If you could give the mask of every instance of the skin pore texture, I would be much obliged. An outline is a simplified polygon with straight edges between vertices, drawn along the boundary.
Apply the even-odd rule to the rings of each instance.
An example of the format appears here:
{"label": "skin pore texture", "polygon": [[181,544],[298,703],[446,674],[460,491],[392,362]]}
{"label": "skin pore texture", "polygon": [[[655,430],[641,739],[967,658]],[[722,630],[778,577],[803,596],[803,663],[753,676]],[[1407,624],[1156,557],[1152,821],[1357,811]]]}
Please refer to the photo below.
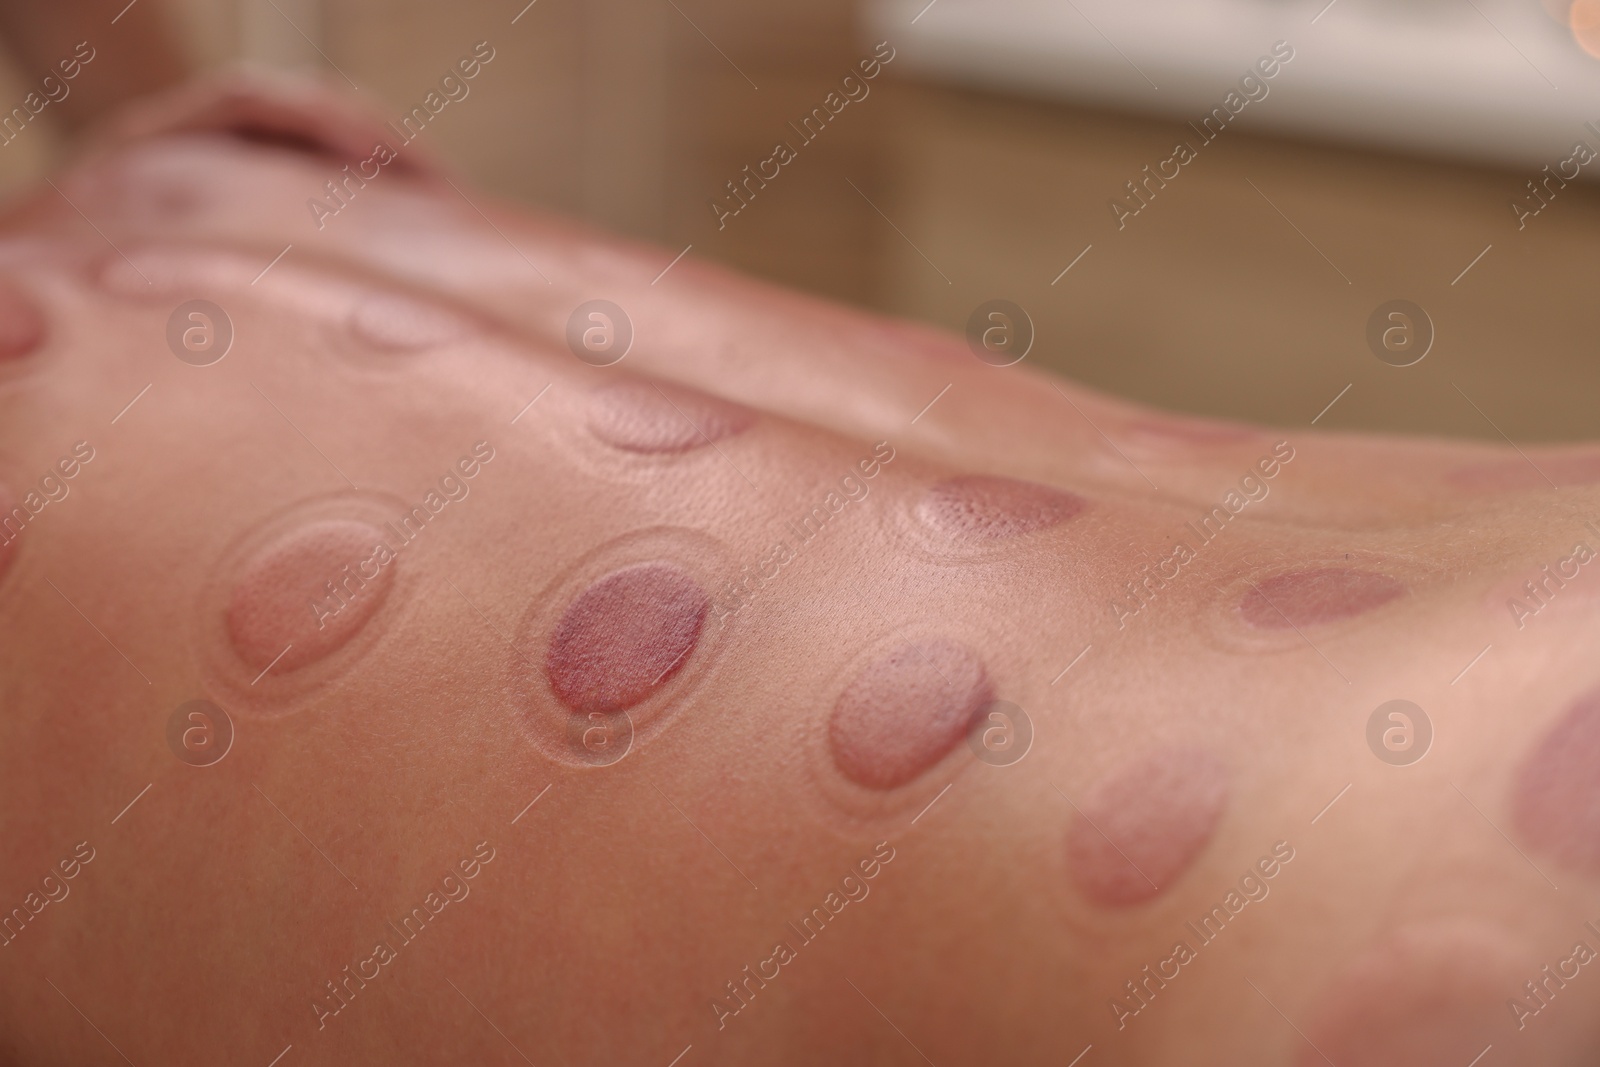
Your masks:
{"label": "skin pore texture", "polygon": [[612,712],[626,709],[643,701],[653,689],[676,673],[696,646],[710,606],[710,600],[690,576],[668,562],[638,564],[609,574],[584,591],[566,610],[549,640],[545,666],[551,687],[562,703],[575,712]]}
{"label": "skin pore texture", "polygon": [[629,452],[649,454],[677,453],[705,446],[747,429],[755,419],[748,410],[693,390],[651,380],[622,380],[595,390],[589,426],[594,435],[608,445]]}
{"label": "skin pore texture", "polygon": [[[386,129],[332,91],[249,80],[187,87],[135,106],[66,170],[0,216],[0,841],[0,1065],[151,1063],[354,1063],[1009,1064],[1152,1065],[1461,1064],[1589,1065],[1599,1054],[1600,950],[1598,571],[1573,546],[1600,548],[1600,449],[1356,436],[1169,417],[1031,370],[980,363],[958,338],[769,288],[672,251],[636,246],[453,188],[416,143],[319,230],[305,205]],[[626,309],[635,343],[620,363],[596,367],[567,348],[568,316],[596,298]],[[169,319],[191,299],[222,307],[234,332],[226,357],[200,367],[169,348]],[[1427,755],[1406,764],[1368,734],[1374,709],[1400,698],[1430,716]],[[227,712],[229,746],[220,760],[196,738],[192,700]],[[1502,602],[1549,566],[1566,575],[1531,619]],[[733,612],[714,598],[755,571],[763,584]],[[593,735],[616,747],[584,760],[562,746]]]}
{"label": "skin pore texture", "polygon": [[1319,568],[1277,575],[1255,584],[1239,603],[1239,613],[1245,625],[1260,629],[1284,629],[1325,624],[1357,616],[1376,609],[1404,594],[1405,588],[1401,582],[1387,575],[1342,568]]}
{"label": "skin pore texture", "polygon": [[991,476],[967,475],[944,480],[930,487],[918,505],[918,514],[929,524],[957,538],[1007,538],[1060,524],[1079,514],[1087,506],[1082,498],[1044,485]]}

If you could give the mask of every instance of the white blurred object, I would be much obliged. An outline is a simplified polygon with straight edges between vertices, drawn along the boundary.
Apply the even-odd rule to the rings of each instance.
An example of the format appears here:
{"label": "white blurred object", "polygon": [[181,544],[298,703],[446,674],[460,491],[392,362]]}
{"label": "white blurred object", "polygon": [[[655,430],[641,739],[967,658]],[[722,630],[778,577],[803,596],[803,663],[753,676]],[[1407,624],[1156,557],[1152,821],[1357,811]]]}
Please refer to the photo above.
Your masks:
{"label": "white blurred object", "polygon": [[[933,0],[868,0],[867,22],[874,39],[887,38],[901,52],[901,69],[934,80],[1200,121],[1276,41],[1288,40],[1296,55],[1270,82],[1270,95],[1240,114],[1242,128],[1357,142],[1415,154],[1445,155],[1532,169],[1566,158],[1579,138],[1600,150],[1600,135],[1584,125],[1600,126],[1600,61],[1583,50],[1561,20],[1567,4],[1557,0],[1312,0]],[[1600,167],[1590,167],[1583,176],[1600,178]]]}

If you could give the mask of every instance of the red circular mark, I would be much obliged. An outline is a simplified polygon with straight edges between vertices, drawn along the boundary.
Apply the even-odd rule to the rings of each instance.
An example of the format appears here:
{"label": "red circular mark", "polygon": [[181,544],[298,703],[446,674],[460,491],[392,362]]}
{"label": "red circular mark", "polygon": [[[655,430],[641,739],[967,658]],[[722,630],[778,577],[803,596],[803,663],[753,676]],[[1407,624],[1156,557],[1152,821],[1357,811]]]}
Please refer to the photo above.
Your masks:
{"label": "red circular mark", "polygon": [[624,450],[645,453],[675,453],[687,451],[743,431],[754,423],[754,413],[743,407],[688,388],[646,379],[627,379],[596,389],[589,424],[592,432],[605,443]]}
{"label": "red circular mark", "polygon": [[1087,502],[1075,494],[1041,484],[988,475],[964,475],[947,479],[928,487],[917,507],[918,515],[927,523],[953,536],[989,539],[1009,538],[1053,526],[1075,517],[1087,507]]}
{"label": "red circular mark", "polygon": [[1066,847],[1070,878],[1089,901],[1105,907],[1127,907],[1145,902],[1168,890],[1209,844],[1226,807],[1230,778],[1227,767],[1208,750],[1175,746],[1154,751],[1121,768],[1094,786],[1077,807],[1067,832]]}
{"label": "red circular mark", "polygon": [[549,684],[563,704],[576,713],[613,712],[637,705],[683,668],[699,639],[711,602],[697,582],[680,567],[663,561],[631,565],[604,576],[575,598],[564,612],[551,637],[545,662]]}
{"label": "red circular mark", "polygon": [[1238,607],[1240,616],[1247,625],[1259,629],[1282,630],[1337,621],[1373,610],[1404,594],[1405,588],[1401,582],[1387,575],[1344,568],[1318,568],[1277,575],[1257,583],[1241,600]]}
{"label": "red circular mark", "polygon": [[[1538,963],[1519,958],[1522,954],[1509,936],[1475,921],[1453,919],[1400,929],[1366,952],[1310,1003],[1314,1008],[1294,1062],[1297,1067],[1326,1067],[1329,1062],[1356,1067],[1463,1067],[1481,1055],[1488,1044],[1502,1044],[1508,998],[1522,993],[1522,981],[1538,978]],[[1525,1062],[1552,1063],[1540,1038],[1531,1032],[1522,1037],[1521,1051],[1533,1053]]]}
{"label": "red circular mark", "polygon": [[899,646],[867,667],[850,682],[835,703],[828,725],[828,738],[835,763],[850,780],[877,789],[891,789],[908,783],[944,757],[963,738],[978,715],[993,701],[992,688],[981,660],[965,645],[945,639],[927,639]]}
{"label": "red circular mark", "polygon": [[1512,790],[1512,818],[1520,836],[1535,850],[1551,856],[1567,866],[1590,873],[1600,873],[1600,689],[1581,697],[1525,760]]}
{"label": "red circular mark", "polygon": [[352,520],[317,521],[284,535],[249,560],[233,589],[226,613],[227,633],[236,652],[249,668],[260,671],[271,665],[274,675],[291,671],[332,654],[356,635],[383,603],[393,582],[394,557],[383,544],[383,532],[368,523]]}
{"label": "red circular mark", "polygon": [[19,358],[33,352],[43,340],[46,328],[43,315],[30,295],[11,279],[0,278],[0,360]]}
{"label": "red circular mark", "polygon": [[407,351],[438,347],[458,339],[469,332],[471,326],[464,317],[449,310],[424,301],[394,293],[378,293],[366,296],[352,310],[349,327],[357,337],[380,348],[398,351]]}

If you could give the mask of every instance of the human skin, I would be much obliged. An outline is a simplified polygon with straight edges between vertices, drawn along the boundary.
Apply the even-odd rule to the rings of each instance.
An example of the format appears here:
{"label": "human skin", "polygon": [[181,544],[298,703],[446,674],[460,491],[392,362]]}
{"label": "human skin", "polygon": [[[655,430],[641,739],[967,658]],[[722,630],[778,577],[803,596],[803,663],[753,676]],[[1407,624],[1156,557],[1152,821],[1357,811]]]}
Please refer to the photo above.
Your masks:
{"label": "human skin", "polygon": [[[850,1063],[1441,1064],[1587,1064],[1600,1044],[1600,964],[1564,963],[1599,945],[1600,818],[1600,567],[1574,558],[1600,546],[1600,451],[1357,436],[1179,420],[1019,366],[989,367],[956,338],[792,295],[686,258],[594,233],[491,200],[409,145],[319,230],[306,201],[391,131],[330,91],[249,79],[186,88],[126,113],[66,172],[9,206],[0,247],[0,483],[18,504],[54,470],[53,495],[0,550],[0,908],[29,911],[0,948],[0,1064],[307,1062],[671,1063]],[[620,363],[592,367],[566,346],[572,309],[601,297],[627,310],[636,340]],[[224,308],[235,337],[224,359],[192,367],[168,349],[168,317],[194,297]],[[220,763],[190,766],[168,742],[174,708],[202,697],[226,709],[237,735]],[[1395,698],[1424,708],[1434,733],[1425,758],[1400,767],[1368,748],[1368,719]],[[995,739],[1017,707],[1034,734],[1020,761]],[[441,500],[410,539],[391,530],[432,491]],[[1217,905],[1223,931],[1208,943],[1192,928]],[[1181,939],[1195,958],[1162,971]],[[393,927],[420,904],[420,933]]]}

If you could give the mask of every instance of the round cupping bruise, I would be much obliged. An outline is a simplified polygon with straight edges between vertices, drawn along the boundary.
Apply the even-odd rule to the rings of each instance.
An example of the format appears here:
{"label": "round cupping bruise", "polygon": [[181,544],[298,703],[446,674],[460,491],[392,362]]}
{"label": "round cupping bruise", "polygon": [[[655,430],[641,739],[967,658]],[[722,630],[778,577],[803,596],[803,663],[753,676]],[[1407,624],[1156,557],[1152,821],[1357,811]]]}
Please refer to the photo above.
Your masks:
{"label": "round cupping bruise", "polygon": [[[1504,1034],[1519,1035],[1502,1027],[1514,1017],[1507,1009],[1508,997],[1523,995],[1522,983],[1539,972],[1512,936],[1480,919],[1440,918],[1409,923],[1386,931],[1335,974],[1328,986],[1315,992],[1293,1060],[1294,1067],[1325,1067],[1330,1063],[1376,1067],[1467,1067],[1480,1062],[1487,1067],[1486,1048],[1504,1044]],[[1546,1064],[1576,1062],[1558,1058],[1532,1027],[1525,1027],[1516,1046],[1529,1055],[1514,1062]]]}
{"label": "round cupping bruise", "polygon": [[994,540],[1012,538],[1058,525],[1074,518],[1085,510],[1087,502],[1076,494],[1037,483],[990,475],[960,475],[937,482],[927,488],[916,506],[917,517],[934,529],[955,539]]}
{"label": "round cupping bruise", "polygon": [[1344,567],[1318,567],[1274,575],[1251,585],[1238,602],[1238,615],[1245,625],[1256,630],[1283,630],[1332,623],[1370,612],[1402,596],[1407,589],[1400,581],[1386,574]]}
{"label": "round cupping bruise", "polygon": [[946,638],[925,638],[903,643],[872,661],[850,680],[836,700],[827,724],[827,742],[834,764],[845,777],[859,785],[878,790],[895,789],[914,780],[953,750],[993,699],[993,689],[982,661],[968,646]]}
{"label": "round cupping bruise", "polygon": [[550,637],[543,663],[550,689],[567,709],[577,714],[621,712],[645,701],[683,668],[699,642],[711,601],[698,582],[678,565],[660,560],[636,563],[607,573],[577,595],[563,612]]}
{"label": "round cupping bruise", "polygon": [[349,328],[356,338],[380,350],[396,352],[416,351],[439,347],[458,340],[473,331],[474,324],[460,313],[414,297],[396,293],[375,292],[365,294],[356,301],[350,313]]}
{"label": "round cupping bruise", "polygon": [[670,454],[686,452],[743,432],[756,421],[751,409],[688,388],[650,379],[628,378],[596,388],[590,396],[589,429],[602,442],[622,451],[644,454]]}
{"label": "round cupping bruise", "polygon": [[1069,877],[1085,899],[1100,907],[1117,908],[1142,904],[1164,894],[1188,870],[1210,842],[1225,811],[1229,794],[1229,769],[1216,755],[1206,749],[1187,746],[1166,746],[1144,755],[1104,776],[1077,804],[1065,838]]}
{"label": "round cupping bruise", "polygon": [[1513,825],[1519,837],[1537,854],[1549,856],[1566,867],[1590,875],[1600,875],[1600,689],[1580,696],[1525,758],[1513,783],[1511,805]]}
{"label": "round cupping bruise", "polygon": [[233,583],[225,611],[225,627],[231,647],[249,670],[286,675],[330,656],[351,641],[383,606],[394,580],[396,564],[384,543],[384,532],[368,522],[344,517],[312,520],[283,531],[246,558]]}

